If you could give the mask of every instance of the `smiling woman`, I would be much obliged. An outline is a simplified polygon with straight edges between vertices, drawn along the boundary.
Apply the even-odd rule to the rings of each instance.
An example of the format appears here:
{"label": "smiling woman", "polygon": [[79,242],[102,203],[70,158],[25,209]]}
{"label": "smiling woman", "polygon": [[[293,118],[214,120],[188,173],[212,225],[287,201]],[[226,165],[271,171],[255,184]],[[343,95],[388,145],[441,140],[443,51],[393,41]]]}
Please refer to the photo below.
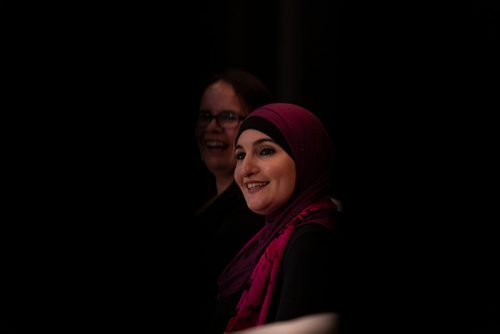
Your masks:
{"label": "smiling woman", "polygon": [[[200,301],[199,315],[202,319],[201,329],[206,333],[211,333],[210,325],[214,317],[217,288],[216,281],[218,276],[236,253],[264,225],[263,217],[249,210],[239,189],[234,180],[233,174],[236,163],[234,156],[236,135],[243,119],[256,108],[271,101],[271,94],[264,84],[252,74],[241,70],[230,69],[216,75],[208,82],[201,98],[195,128],[195,136],[204,171],[208,172],[210,182],[207,196],[203,197],[196,209],[194,225],[198,238],[197,243],[200,263],[197,286],[200,290],[196,298]],[[206,189],[199,189],[200,194]]]}
{"label": "smiling woman", "polygon": [[215,176],[216,194],[208,199],[209,202],[222,193],[233,183],[233,171],[235,166],[234,155],[234,140],[242,120],[252,111],[259,106],[271,102],[271,94],[264,84],[250,73],[240,70],[231,69],[216,75],[209,81],[202,95],[196,124],[195,133],[197,143],[201,158],[209,171]]}
{"label": "smiling woman", "polygon": [[235,154],[237,163],[234,173],[235,179],[242,192],[248,206],[254,212],[265,216],[266,224],[242,249],[227,267],[219,278],[218,319],[219,332],[233,332],[308,316],[327,314],[328,330],[332,330],[343,313],[343,267],[341,226],[339,210],[329,195],[332,181],[333,145],[326,130],[319,119],[311,112],[297,105],[284,103],[272,103],[256,109],[242,122],[236,138]]}
{"label": "smiling woman", "polygon": [[251,210],[259,214],[264,215],[272,214],[276,210],[283,206],[291,196],[294,190],[295,184],[296,173],[294,160],[291,157],[277,142],[264,133],[253,129],[248,129],[240,135],[236,149],[237,166],[235,170],[235,177],[236,181],[242,190],[248,206]]}

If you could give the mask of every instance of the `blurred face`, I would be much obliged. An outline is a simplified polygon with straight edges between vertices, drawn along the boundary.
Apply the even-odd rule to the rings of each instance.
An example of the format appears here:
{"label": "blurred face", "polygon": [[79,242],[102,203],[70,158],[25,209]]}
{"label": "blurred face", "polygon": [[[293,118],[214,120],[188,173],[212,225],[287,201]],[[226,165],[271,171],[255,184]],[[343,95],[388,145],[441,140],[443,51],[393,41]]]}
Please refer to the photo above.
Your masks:
{"label": "blurred face", "polygon": [[234,173],[235,180],[242,191],[248,206],[251,210],[259,214],[266,215],[271,214],[284,205],[292,195],[295,187],[296,179],[295,161],[275,142],[267,135],[255,129],[249,129],[242,132],[238,140],[235,151],[236,155],[236,167]]}
{"label": "blurred face", "polygon": [[207,167],[214,175],[227,174],[232,174],[235,166],[234,153],[234,143],[242,118],[248,113],[241,104],[232,86],[226,82],[218,81],[207,88],[204,93],[201,99],[198,121],[196,128],[196,137],[201,157]]}

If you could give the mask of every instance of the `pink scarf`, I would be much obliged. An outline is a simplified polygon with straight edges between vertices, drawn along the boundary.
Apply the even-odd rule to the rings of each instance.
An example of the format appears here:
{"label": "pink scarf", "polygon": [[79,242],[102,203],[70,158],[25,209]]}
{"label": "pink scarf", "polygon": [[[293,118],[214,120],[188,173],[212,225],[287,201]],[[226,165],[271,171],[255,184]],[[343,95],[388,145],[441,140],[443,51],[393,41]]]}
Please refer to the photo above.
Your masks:
{"label": "pink scarf", "polygon": [[337,209],[329,198],[322,198],[322,199],[308,206],[304,209],[292,220],[284,226],[278,233],[275,239],[270,242],[254,269],[247,283],[247,287],[244,291],[236,307],[236,313],[230,320],[226,328],[226,332],[240,330],[261,325],[265,323],[269,307],[276,283],[277,278],[281,263],[289,240],[297,226],[312,223],[320,224],[329,228],[333,228],[330,224],[326,224],[321,220],[316,221],[306,219],[313,214],[321,212],[326,212]]}

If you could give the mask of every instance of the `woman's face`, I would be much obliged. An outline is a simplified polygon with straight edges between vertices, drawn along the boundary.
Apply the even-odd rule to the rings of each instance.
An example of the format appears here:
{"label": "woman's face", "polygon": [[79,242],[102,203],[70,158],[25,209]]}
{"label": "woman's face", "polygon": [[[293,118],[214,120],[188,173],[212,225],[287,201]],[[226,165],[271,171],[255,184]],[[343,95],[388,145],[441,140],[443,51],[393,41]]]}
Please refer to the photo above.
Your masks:
{"label": "woman's face", "polygon": [[235,180],[242,191],[248,206],[251,210],[259,214],[266,215],[271,214],[286,204],[294,191],[296,180],[296,169],[294,160],[275,142],[266,134],[254,129],[248,129],[243,131],[238,139],[235,152],[236,162],[236,167],[234,173]]}
{"label": "woman's face", "polygon": [[[212,174],[217,175],[233,174],[235,164],[234,155],[234,143],[242,117],[246,116],[247,112],[241,104],[232,86],[224,81],[218,81],[206,88],[200,102],[200,108],[198,122],[195,133],[200,154],[202,159]],[[224,115],[224,119],[228,119],[233,118],[233,121],[225,122],[211,117],[211,116]]]}

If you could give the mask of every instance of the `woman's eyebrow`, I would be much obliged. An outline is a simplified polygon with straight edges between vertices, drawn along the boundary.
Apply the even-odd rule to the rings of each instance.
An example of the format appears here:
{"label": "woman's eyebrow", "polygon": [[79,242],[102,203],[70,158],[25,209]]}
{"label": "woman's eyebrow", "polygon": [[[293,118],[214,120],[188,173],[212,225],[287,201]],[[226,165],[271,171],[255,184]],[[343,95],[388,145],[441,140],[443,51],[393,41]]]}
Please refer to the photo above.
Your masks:
{"label": "woman's eyebrow", "polygon": [[[270,142],[276,144],[278,144],[271,138],[260,138],[262,139],[258,139],[252,143],[252,146],[256,146],[266,142]],[[234,147],[237,149],[242,147],[242,146],[238,144]]]}

